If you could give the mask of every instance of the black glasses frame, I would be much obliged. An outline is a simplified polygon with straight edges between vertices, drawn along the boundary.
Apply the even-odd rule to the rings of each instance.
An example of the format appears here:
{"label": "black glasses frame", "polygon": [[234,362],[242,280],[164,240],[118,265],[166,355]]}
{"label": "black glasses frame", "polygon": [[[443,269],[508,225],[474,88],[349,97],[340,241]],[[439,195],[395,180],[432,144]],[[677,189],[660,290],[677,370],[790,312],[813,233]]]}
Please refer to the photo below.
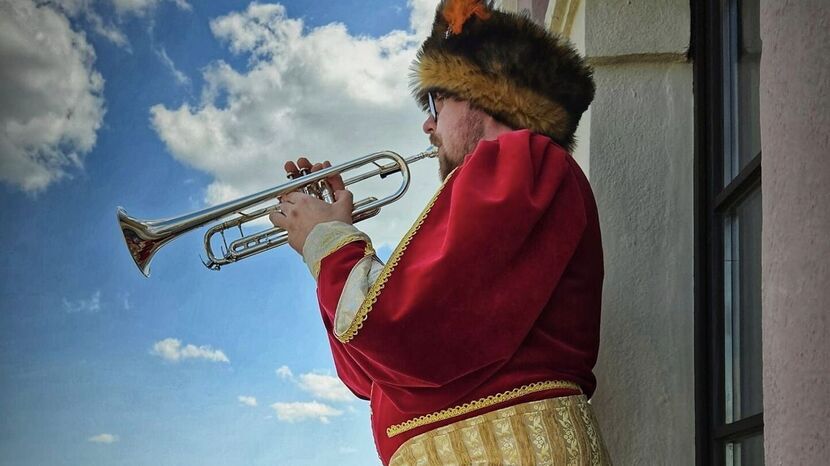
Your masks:
{"label": "black glasses frame", "polygon": [[428,102],[428,110],[430,115],[437,124],[438,118],[438,113],[435,101],[435,97],[433,96],[432,92],[427,92]]}

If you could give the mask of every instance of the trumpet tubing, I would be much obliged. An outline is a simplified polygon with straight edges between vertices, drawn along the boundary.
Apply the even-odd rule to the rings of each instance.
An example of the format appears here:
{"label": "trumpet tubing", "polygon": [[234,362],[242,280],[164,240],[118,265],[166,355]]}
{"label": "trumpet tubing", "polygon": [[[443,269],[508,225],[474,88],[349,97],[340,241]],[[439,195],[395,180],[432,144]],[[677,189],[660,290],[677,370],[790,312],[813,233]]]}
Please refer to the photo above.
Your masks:
{"label": "trumpet tubing", "polygon": [[[401,173],[401,183],[395,191],[381,198],[372,196],[354,203],[353,221],[357,222],[377,215],[383,207],[400,199],[407,191],[410,181],[409,165],[420,160],[437,156],[437,149],[433,147],[425,151],[405,159],[395,152],[383,151],[367,155],[342,164],[302,175],[278,186],[206,209],[167,219],[153,220],[140,220],[130,216],[121,206],[117,210],[117,219],[132,258],[142,274],[149,277],[151,261],[160,248],[176,238],[195,229],[217,222],[205,232],[204,243],[207,258],[203,262],[209,269],[218,270],[223,266],[269,250],[287,243],[288,232],[280,228],[274,227],[245,236],[241,226],[268,215],[280,205],[275,203],[250,212],[244,211],[278,199],[282,195],[299,190],[329,202],[333,202],[333,193],[325,179],[370,165],[377,167],[344,180],[344,185],[349,186],[374,177],[384,178],[395,173]],[[241,237],[228,244],[224,233],[231,229],[238,229]],[[222,239],[221,253],[217,255],[213,248],[212,241],[217,233]],[[392,161],[384,165],[378,164],[381,159]],[[221,221],[231,215],[236,215],[229,219]]]}

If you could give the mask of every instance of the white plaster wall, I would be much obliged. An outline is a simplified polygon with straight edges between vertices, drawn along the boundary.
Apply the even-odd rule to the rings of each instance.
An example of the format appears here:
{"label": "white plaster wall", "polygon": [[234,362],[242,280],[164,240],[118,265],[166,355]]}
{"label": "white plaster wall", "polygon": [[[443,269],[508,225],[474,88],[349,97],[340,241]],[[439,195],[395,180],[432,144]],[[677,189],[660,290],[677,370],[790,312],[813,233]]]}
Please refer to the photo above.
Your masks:
{"label": "white plaster wall", "polygon": [[827,427],[830,409],[830,3],[817,0],[791,2],[770,0],[761,4],[761,34],[763,45],[761,68],[761,113],[763,216],[762,272],[763,315],[762,320],[765,465],[785,465],[826,465],[830,460],[830,431]]}
{"label": "white plaster wall", "polygon": [[637,66],[607,66],[595,70],[599,92],[593,106],[591,144],[591,182],[597,198],[602,229],[606,271],[604,290],[600,356],[596,369],[598,388],[593,400],[614,463],[624,465],[646,464],[694,465],[693,244],[693,127],[691,73],[690,64],[651,65]]}
{"label": "white plaster wall", "polygon": [[583,0],[587,3],[586,50],[589,57],[657,53],[685,52],[689,48],[690,19],[689,0]]}
{"label": "white plaster wall", "polygon": [[652,1],[586,0],[585,45],[589,59],[594,62],[597,93],[590,114],[590,179],[598,202],[604,244],[606,275],[604,290],[600,354],[596,369],[598,389],[592,400],[612,458],[617,465],[695,465],[694,378],[694,249],[693,182],[694,140],[692,64],[681,60],[689,42],[690,18],[688,1]]}
{"label": "white plaster wall", "polygon": [[[582,116],[578,127],[575,133],[576,145],[572,155],[590,180],[590,138],[591,116],[591,106]],[[586,2],[584,0],[579,2],[571,31],[570,40],[578,51],[584,56],[586,52],[585,45],[585,6]]]}

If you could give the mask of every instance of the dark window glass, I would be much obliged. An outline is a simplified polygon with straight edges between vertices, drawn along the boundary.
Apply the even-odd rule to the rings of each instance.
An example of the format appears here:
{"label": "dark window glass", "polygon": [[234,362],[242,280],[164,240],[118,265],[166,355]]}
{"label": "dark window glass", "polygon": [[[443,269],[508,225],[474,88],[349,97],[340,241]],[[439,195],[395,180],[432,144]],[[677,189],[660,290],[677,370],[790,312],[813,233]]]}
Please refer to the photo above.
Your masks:
{"label": "dark window glass", "polygon": [[725,405],[724,418],[726,424],[762,412],[761,309],[761,191],[757,189],[725,215],[723,224],[724,240],[724,368]]}
{"label": "dark window glass", "polygon": [[739,441],[727,443],[725,447],[725,466],[754,466],[763,465],[764,456],[763,445],[763,439],[761,435],[756,435]]}
{"label": "dark window glass", "polygon": [[760,137],[759,84],[761,50],[759,4],[759,0],[721,0],[725,24],[723,33],[724,55],[724,106],[725,122],[728,126],[724,132],[724,186],[728,185],[761,151]]}

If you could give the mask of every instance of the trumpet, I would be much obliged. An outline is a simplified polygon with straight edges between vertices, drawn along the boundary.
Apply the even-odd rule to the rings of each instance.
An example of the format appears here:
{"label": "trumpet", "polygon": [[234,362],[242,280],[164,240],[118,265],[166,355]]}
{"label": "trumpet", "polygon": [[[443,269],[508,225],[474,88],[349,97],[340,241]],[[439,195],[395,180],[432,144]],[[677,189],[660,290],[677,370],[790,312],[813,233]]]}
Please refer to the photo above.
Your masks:
{"label": "trumpet", "polygon": [[[384,178],[395,173],[401,173],[401,182],[395,191],[381,198],[371,196],[354,203],[352,218],[355,223],[377,215],[381,208],[398,200],[406,193],[410,183],[409,165],[420,160],[437,157],[438,149],[433,146],[407,159],[392,151],[382,151],[366,155],[348,162],[310,173],[306,170],[301,171],[300,176],[278,186],[209,208],[176,217],[156,220],[142,220],[129,216],[122,207],[117,207],[117,219],[129,252],[139,270],[145,277],[149,277],[151,261],[160,248],[181,235],[214,222],[220,222],[206,230],[204,244],[207,259],[203,260],[204,265],[211,270],[218,270],[224,266],[288,243],[288,233],[283,229],[276,227],[245,235],[241,226],[268,215],[279,208],[279,197],[298,190],[317,197],[328,202],[333,202],[333,194],[325,179],[351,171],[359,171],[372,164],[374,168],[344,180],[344,185],[349,186],[374,177]],[[228,244],[224,233],[232,229],[238,230],[241,237]],[[218,256],[213,249],[213,238],[218,234],[222,240],[221,252]],[[269,203],[269,204],[249,212],[244,211]],[[384,160],[392,161],[385,164],[379,164]]]}

